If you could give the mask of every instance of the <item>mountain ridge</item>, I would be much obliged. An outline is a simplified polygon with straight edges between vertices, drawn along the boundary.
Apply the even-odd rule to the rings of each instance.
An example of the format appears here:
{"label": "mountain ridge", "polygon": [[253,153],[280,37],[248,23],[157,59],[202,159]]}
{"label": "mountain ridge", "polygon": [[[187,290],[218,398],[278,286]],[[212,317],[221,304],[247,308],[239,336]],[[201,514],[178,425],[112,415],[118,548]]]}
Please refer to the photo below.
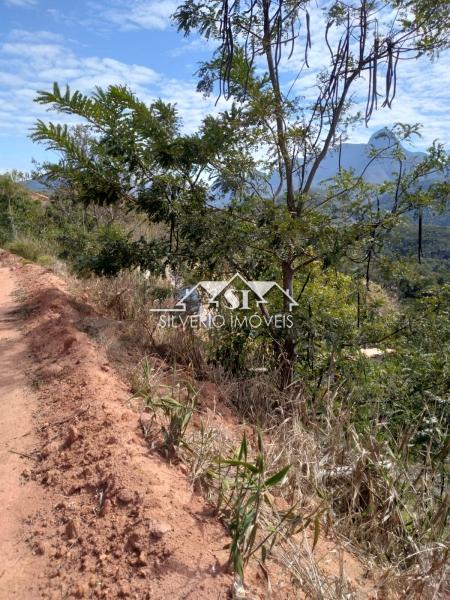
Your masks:
{"label": "mountain ridge", "polygon": [[365,182],[376,184],[391,180],[398,175],[398,164],[392,155],[392,151],[399,149],[404,153],[403,167],[404,172],[408,172],[413,168],[426,156],[425,152],[414,152],[406,149],[392,132],[385,127],[371,135],[367,143],[360,143],[344,142],[340,147],[336,147],[329,151],[319,167],[315,179],[316,187],[335,176],[339,171],[339,167],[348,170],[352,170],[356,176],[362,176]]}

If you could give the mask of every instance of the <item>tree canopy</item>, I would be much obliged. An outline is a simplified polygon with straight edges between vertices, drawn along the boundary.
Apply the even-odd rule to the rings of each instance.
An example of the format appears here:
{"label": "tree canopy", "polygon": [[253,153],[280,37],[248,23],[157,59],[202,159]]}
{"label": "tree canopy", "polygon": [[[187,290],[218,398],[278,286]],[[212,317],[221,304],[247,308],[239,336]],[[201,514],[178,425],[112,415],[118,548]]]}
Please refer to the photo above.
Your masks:
{"label": "tree canopy", "polygon": [[[448,45],[448,2],[419,1],[320,3],[318,9],[306,1],[261,0],[197,2],[189,0],[180,5],[172,18],[185,35],[196,32],[217,44],[212,58],[200,66],[198,89],[205,94],[225,95],[229,106],[215,116],[207,115],[196,133],[185,135],[175,107],[156,99],[149,107],[124,86],[99,87],[91,96],[60,89],[56,82],[52,92],[40,92],[36,101],[59,112],[81,117],[83,123],[75,127],[38,121],[31,137],[62,154],[58,164],[43,165],[47,177],[69,183],[76,189],[80,202],[119,203],[146,213],[151,221],[166,223],[169,236],[150,252],[153,260],[171,264],[174,269],[188,268],[210,274],[237,270],[249,278],[278,278],[291,296],[304,292],[312,264],[327,269],[343,268],[369,283],[372,264],[387,234],[407,212],[419,214],[419,259],[421,255],[422,215],[424,207],[446,203],[448,186],[441,181],[423,184],[428,175],[448,169],[448,157],[442,145],[435,142],[424,159],[409,170],[404,168],[405,156],[400,143],[418,132],[418,124],[397,124],[380,149],[375,148],[367,163],[389,155],[399,164],[396,178],[375,185],[365,182],[362,174],[341,168],[334,179],[318,187],[315,175],[329,150],[340,147],[353,123],[369,121],[377,105],[392,106],[403,62],[426,54],[434,56]],[[302,332],[290,331],[278,344],[279,353],[292,369]],[[315,100],[298,94],[304,73],[311,69],[316,76]],[[326,53],[328,66],[314,70],[310,46],[319,39]],[[295,78],[286,78],[287,64],[301,55],[301,64]],[[365,93],[365,110],[360,113],[354,95]]]}

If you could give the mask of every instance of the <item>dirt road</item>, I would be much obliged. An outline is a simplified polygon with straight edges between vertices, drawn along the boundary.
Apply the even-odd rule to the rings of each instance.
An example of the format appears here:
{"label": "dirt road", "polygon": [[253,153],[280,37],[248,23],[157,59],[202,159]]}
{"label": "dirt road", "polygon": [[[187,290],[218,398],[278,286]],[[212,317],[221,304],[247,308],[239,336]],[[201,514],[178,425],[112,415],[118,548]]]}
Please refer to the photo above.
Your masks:
{"label": "dirt road", "polygon": [[[0,600],[59,600],[128,598],[134,600],[223,600],[229,598],[233,580],[228,568],[228,534],[204,499],[193,488],[182,465],[170,462],[152,448],[142,426],[148,416],[143,407],[129,402],[132,392],[126,379],[121,376],[105,343],[107,327],[115,324],[72,291],[70,281],[0,249]],[[223,421],[217,410],[214,384],[199,384],[199,418],[214,419],[220,431],[232,426],[241,432],[231,413]],[[292,591],[289,576],[272,563],[273,599],[300,598],[297,587]],[[347,553],[345,563],[361,590],[360,598],[371,598],[371,588],[361,565]],[[266,598],[265,580],[256,568],[251,569],[246,580],[253,599]],[[334,542],[318,542],[328,560],[327,570],[335,576],[341,568]],[[170,367],[156,357],[155,367],[172,379]],[[127,352],[121,341],[116,349]]]}
{"label": "dirt road", "polygon": [[72,295],[66,282],[48,270],[0,250],[0,600],[54,600],[84,598],[132,598],[138,600],[225,599],[232,582],[227,569],[226,533],[201,497],[193,493],[184,473],[150,450],[140,425],[140,414],[129,405],[130,389],[110,365],[104,348],[95,337],[96,325],[105,321],[94,309]]}
{"label": "dirt road", "polygon": [[32,415],[36,407],[36,399],[27,382],[25,371],[29,360],[26,347],[20,327],[20,318],[13,312],[17,305],[13,298],[16,283],[10,268],[0,268],[0,507],[0,554],[1,558],[0,575],[0,600],[37,598],[34,591],[39,565],[39,559],[33,555],[26,541],[27,533],[26,519],[39,508],[42,501],[41,491],[35,482],[26,483],[22,473],[26,472],[30,459],[23,457],[18,453],[26,454],[35,448],[32,421]]}

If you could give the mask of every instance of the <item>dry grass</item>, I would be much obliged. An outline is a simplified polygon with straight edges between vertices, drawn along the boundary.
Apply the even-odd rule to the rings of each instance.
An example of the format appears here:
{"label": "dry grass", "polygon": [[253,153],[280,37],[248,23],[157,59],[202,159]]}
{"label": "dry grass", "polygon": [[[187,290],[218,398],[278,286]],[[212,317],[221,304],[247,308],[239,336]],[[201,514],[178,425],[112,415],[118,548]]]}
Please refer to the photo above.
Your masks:
{"label": "dry grass", "polygon": [[[375,431],[358,432],[352,423],[351,411],[345,401],[336,402],[339,390],[332,391],[332,384],[326,385],[320,416],[308,404],[301,387],[281,393],[266,374],[244,380],[228,382],[227,392],[240,412],[251,422],[255,422],[265,429],[268,439],[268,455],[273,467],[288,463],[293,465],[289,477],[289,485],[285,493],[288,501],[298,500],[304,505],[320,497],[327,507],[322,520],[335,537],[351,542],[363,562],[370,564],[375,560],[382,573],[380,583],[387,598],[444,598],[450,591],[448,581],[448,522],[449,496],[439,495],[440,477],[431,459],[419,466],[409,461],[407,440],[402,439],[396,447],[391,446]],[[283,560],[311,598],[353,598],[345,581],[330,580],[322,574],[310,553],[304,556],[305,548],[291,541],[283,546]]]}
{"label": "dry grass", "polygon": [[162,329],[158,327],[159,314],[151,311],[151,308],[158,307],[173,295],[173,288],[167,280],[159,278],[147,278],[138,271],[131,272],[126,271],[113,278],[93,277],[80,283],[81,291],[87,294],[102,311],[107,311],[110,316],[121,321],[126,322],[129,341],[133,341],[136,348],[141,349],[141,354],[153,354],[161,358],[172,366],[180,365],[189,370],[199,379],[205,378],[211,369],[207,364],[201,341],[190,329],[174,329],[170,328]]}
{"label": "dry grass", "polygon": [[321,561],[317,559],[311,542],[307,534],[303,531],[302,542],[285,537],[275,550],[274,555],[277,561],[285,567],[291,574],[294,582],[308,599],[313,600],[354,600],[358,598],[362,600],[362,596],[354,591],[344,573],[344,555],[341,550],[338,554],[339,575],[328,574]]}
{"label": "dry grass", "polygon": [[[159,299],[170,294],[170,286],[163,280],[147,280],[138,273],[124,273],[114,279],[95,278],[86,283],[89,294],[114,317],[125,322],[128,333],[141,353],[160,357],[166,367],[154,370],[140,366],[132,375],[134,390],[149,391],[173,384],[168,380],[168,365],[174,382],[207,378],[219,384],[222,394],[232,402],[243,419],[265,431],[265,441],[268,469],[273,472],[287,464],[292,464],[287,484],[280,492],[288,503],[298,502],[305,510],[322,505],[321,532],[326,528],[336,539],[347,540],[354,546],[362,562],[371,565],[375,560],[382,574],[379,583],[385,598],[444,598],[448,592],[448,539],[445,535],[450,497],[439,497],[437,475],[432,459],[419,466],[409,462],[407,440],[400,440],[396,448],[382,441],[378,431],[357,431],[352,422],[350,403],[331,379],[322,383],[321,409],[319,414],[300,383],[281,393],[269,375],[260,373],[240,378],[226,376],[222,369],[208,365],[204,339],[191,331],[180,329],[158,329],[156,319],[148,309]],[[337,599],[356,597],[344,576],[332,577],[324,572],[307,543],[285,539],[278,551],[277,557],[288,569],[308,598]],[[181,458],[188,465],[192,484],[210,498],[218,482],[212,481],[217,456],[229,454],[231,445],[219,429],[206,422],[198,429],[187,429]]]}

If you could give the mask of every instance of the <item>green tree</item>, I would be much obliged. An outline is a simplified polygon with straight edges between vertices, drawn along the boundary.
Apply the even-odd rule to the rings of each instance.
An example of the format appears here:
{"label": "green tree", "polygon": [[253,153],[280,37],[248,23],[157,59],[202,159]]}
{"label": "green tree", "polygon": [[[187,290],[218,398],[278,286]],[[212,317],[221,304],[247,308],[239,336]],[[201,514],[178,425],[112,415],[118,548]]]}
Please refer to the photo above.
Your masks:
{"label": "green tree", "polygon": [[[319,194],[314,187],[316,173],[329,150],[339,146],[345,138],[349,125],[363,118],[367,124],[379,101],[380,79],[384,79],[383,105],[391,106],[395,96],[399,59],[414,59],[424,53],[432,54],[448,45],[448,33],[443,23],[449,12],[448,3],[427,1],[383,3],[360,1],[323,4],[322,31],[311,31],[310,3],[306,1],[251,0],[231,3],[225,0],[206,2],[188,0],[179,7],[173,17],[179,28],[187,35],[194,31],[217,44],[213,59],[200,67],[198,89],[209,95],[215,90],[233,103],[232,110],[204,123],[204,135],[217,128],[228,133],[227,155],[210,166],[217,186],[230,193],[233,199],[226,223],[233,223],[234,249],[229,242],[230,231],[221,240],[229,258],[244,272],[255,272],[255,265],[280,273],[284,287],[292,295],[295,291],[295,282],[313,262],[320,262],[324,267],[335,266],[345,257],[357,262],[365,262],[368,284],[372,258],[385,230],[391,229],[405,212],[422,209],[445,194],[443,188],[420,190],[420,182],[428,173],[446,168],[448,160],[442,147],[436,144],[422,163],[409,173],[403,171],[404,156],[397,139],[408,139],[417,129],[400,124],[384,150],[374,152],[369,162],[381,156],[392,155],[399,163],[398,179],[380,186],[367,186],[359,174],[341,171],[335,182]],[[313,35],[321,40],[330,65],[317,74],[316,99],[311,101],[291,96],[312,64],[309,57]],[[283,74],[292,54],[299,51],[301,36],[305,42],[303,63],[293,84],[288,85]],[[353,109],[351,96],[356,84],[364,79],[368,81],[366,110],[363,116]],[[289,366],[294,363],[297,341],[295,333],[283,339],[283,352]],[[390,194],[394,200],[389,210],[381,211],[377,199],[382,194]],[[395,5],[397,17],[387,19],[386,14]],[[232,140],[235,144],[233,154],[228,153]],[[256,158],[263,150],[264,160]]]}
{"label": "green tree", "polygon": [[18,181],[22,180],[22,175],[17,172],[12,173],[0,176],[0,243],[4,243],[14,239],[21,235],[27,235],[36,224],[43,211],[42,206],[31,197],[30,194]]}
{"label": "green tree", "polygon": [[[175,268],[186,267],[205,273],[224,273],[237,270],[249,278],[279,279],[292,296],[304,293],[311,265],[316,263],[324,270],[344,267],[356,274],[356,287],[363,272],[369,284],[371,264],[387,232],[399,223],[401,215],[445,200],[445,185],[421,186],[428,173],[446,169],[449,161],[441,145],[435,144],[422,162],[409,172],[403,168],[405,158],[398,140],[408,139],[417,132],[417,126],[397,125],[394,136],[386,131],[387,145],[368,159],[390,156],[399,162],[398,179],[376,186],[365,183],[361,174],[341,170],[335,180],[319,190],[314,186],[317,172],[327,153],[345,140],[349,126],[361,119],[368,122],[379,101],[382,77],[384,105],[392,105],[403,60],[434,54],[448,45],[448,33],[444,25],[449,10],[447,2],[405,1],[382,4],[365,1],[326,4],[321,22],[322,44],[328,54],[328,67],[317,72],[316,97],[313,101],[292,95],[312,64],[310,54],[312,40],[321,34],[312,30],[309,1],[265,0],[195,2],[188,0],[178,8],[173,18],[185,35],[196,31],[218,45],[213,57],[200,67],[198,88],[207,95],[216,92],[227,97],[230,106],[216,116],[207,116],[196,135],[183,135],[174,107],[158,101],[147,107],[125,88],[116,85],[88,96],[67,89],[63,94],[56,83],[52,92],[41,92],[36,100],[61,112],[82,116],[87,124],[82,130],[38,122],[32,137],[63,153],[60,163],[45,166],[50,177],[64,179],[77,189],[82,202],[123,203],[145,212],[151,220],[168,224],[168,236],[159,243],[157,256]],[[290,381],[303,331],[301,326],[284,333],[269,332],[284,382]],[[292,54],[302,52],[303,64],[293,86],[282,74]],[[353,107],[352,91],[367,80],[367,102],[364,116]],[[393,200],[387,209],[380,206],[379,197],[388,195]],[[301,35],[306,41],[300,49]]]}

